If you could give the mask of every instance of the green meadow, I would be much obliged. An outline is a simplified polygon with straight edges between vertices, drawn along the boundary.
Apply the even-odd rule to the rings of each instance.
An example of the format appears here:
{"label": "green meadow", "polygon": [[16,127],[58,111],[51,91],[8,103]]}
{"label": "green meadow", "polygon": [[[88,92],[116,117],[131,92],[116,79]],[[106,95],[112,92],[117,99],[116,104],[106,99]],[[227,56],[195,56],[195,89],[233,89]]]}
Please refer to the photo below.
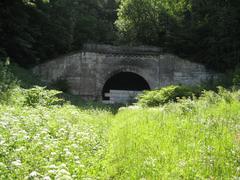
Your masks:
{"label": "green meadow", "polygon": [[146,107],[138,104],[134,106],[115,108],[94,103],[73,105],[69,102],[56,97],[59,92],[38,87],[24,89],[14,85],[11,90],[2,93],[0,107],[0,179],[108,179],[239,179],[240,173],[240,91],[219,88],[218,92],[206,91],[198,98],[180,98],[175,102],[171,101],[155,107]]}

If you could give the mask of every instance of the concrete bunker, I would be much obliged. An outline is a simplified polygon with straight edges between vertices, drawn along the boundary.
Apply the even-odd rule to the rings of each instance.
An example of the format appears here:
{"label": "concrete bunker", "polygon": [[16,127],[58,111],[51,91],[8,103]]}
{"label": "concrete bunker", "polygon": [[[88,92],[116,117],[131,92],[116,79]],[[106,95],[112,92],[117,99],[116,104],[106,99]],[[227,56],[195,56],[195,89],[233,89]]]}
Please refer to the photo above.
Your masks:
{"label": "concrete bunker", "polygon": [[118,72],[111,76],[105,83],[102,90],[102,100],[106,103],[122,103],[133,102],[136,95],[143,91],[144,90],[150,90],[150,87],[147,81],[141,76],[136,73],[132,72]]}

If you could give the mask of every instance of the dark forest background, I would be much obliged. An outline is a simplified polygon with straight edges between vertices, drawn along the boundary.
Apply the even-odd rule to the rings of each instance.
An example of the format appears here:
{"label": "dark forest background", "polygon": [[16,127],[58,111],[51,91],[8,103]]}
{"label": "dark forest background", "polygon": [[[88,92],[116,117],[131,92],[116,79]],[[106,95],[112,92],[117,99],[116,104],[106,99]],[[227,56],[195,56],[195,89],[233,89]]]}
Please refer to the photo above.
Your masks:
{"label": "dark forest background", "polygon": [[140,45],[140,44],[159,46],[163,48],[165,52],[171,52],[194,61],[202,63],[216,70],[224,71],[234,69],[240,62],[240,5],[239,0],[123,0],[119,1],[111,0],[52,0],[48,1],[38,0],[33,1],[29,0],[0,0],[0,58],[4,60],[7,57],[24,67],[29,67],[66,53],[73,51],[80,50],[83,44],[90,42],[94,43]]}

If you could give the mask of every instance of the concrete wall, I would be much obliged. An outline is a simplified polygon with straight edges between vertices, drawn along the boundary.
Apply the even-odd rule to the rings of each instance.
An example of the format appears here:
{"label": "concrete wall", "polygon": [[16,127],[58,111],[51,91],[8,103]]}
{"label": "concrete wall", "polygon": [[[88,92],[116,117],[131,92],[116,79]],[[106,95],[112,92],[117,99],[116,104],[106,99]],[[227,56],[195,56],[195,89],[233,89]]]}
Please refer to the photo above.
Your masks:
{"label": "concrete wall", "polygon": [[93,46],[89,47],[85,46],[85,49],[81,52],[60,57],[44,64],[38,66],[33,69],[34,73],[41,76],[40,77],[45,81],[49,83],[61,79],[65,79],[69,83],[71,94],[80,95],[84,98],[89,99],[101,99],[101,93],[104,85],[109,78],[120,72],[133,72],[143,77],[148,83],[152,90],[154,89],[173,84],[179,84],[196,85],[212,77],[214,74],[210,72],[202,65],[185,60],[170,54],[163,54],[160,49],[154,48],[150,51],[151,48],[147,48],[143,47],[139,48],[133,48],[133,52],[127,48],[121,48],[126,50],[124,51],[116,47],[110,46],[98,48]]}

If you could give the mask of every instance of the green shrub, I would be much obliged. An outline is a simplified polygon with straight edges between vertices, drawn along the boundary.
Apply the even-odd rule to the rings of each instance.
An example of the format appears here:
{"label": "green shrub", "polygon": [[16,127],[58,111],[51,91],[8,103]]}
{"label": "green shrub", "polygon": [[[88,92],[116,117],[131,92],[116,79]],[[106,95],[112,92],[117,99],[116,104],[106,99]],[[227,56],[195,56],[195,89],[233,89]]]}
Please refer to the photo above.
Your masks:
{"label": "green shrub", "polygon": [[62,103],[64,101],[56,96],[62,93],[61,91],[53,90],[48,90],[44,87],[34,86],[36,87],[26,90],[25,95],[25,100],[24,104],[28,106],[32,106],[34,107],[38,105],[45,106],[57,105]]}
{"label": "green shrub", "polygon": [[0,62],[0,92],[4,92],[13,87],[17,84],[17,81],[15,77],[10,71],[8,67],[8,63]]}
{"label": "green shrub", "polygon": [[138,99],[138,104],[142,106],[146,106],[150,107],[159,106],[172,101],[175,101],[180,98],[187,97],[191,97],[194,95],[198,95],[200,94],[200,90],[198,88],[194,88],[186,86],[181,86],[171,85],[173,86],[169,86],[159,89],[160,90],[146,91],[144,92],[137,97]]}
{"label": "green shrub", "polygon": [[233,91],[225,89],[224,87],[219,86],[215,88],[218,90],[216,91],[208,91],[204,90],[199,98],[199,102],[203,102],[201,103],[205,104],[205,108],[207,106],[211,106],[211,105],[220,103],[221,102],[228,103],[232,103],[234,101],[239,101],[240,99],[240,91],[232,90]]}
{"label": "green shrub", "polygon": [[3,101],[7,101],[10,96],[10,93],[13,88],[17,86],[18,82],[14,75],[11,73],[8,66],[9,66],[9,61],[8,58],[6,62],[0,62],[0,100]]}

